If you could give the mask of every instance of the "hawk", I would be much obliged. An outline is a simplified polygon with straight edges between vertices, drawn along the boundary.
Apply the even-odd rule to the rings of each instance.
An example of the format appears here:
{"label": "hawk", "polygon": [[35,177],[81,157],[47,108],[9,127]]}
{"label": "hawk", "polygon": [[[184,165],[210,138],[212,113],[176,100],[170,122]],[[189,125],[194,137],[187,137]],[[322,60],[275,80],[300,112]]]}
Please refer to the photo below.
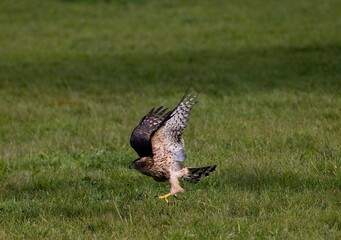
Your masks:
{"label": "hawk", "polygon": [[216,165],[203,167],[185,167],[183,163],[186,159],[184,140],[182,136],[189,120],[189,115],[192,108],[196,103],[197,93],[193,90],[187,92],[175,108],[169,111],[162,106],[157,109],[153,108],[142,118],[140,122],[131,134],[130,143],[131,147],[136,151],[139,157],[130,164],[129,168],[138,170],[142,174],[152,177],[157,181],[161,182],[168,181],[170,185],[170,189],[169,193],[158,197],[168,203],[168,197],[172,195],[176,196],[176,194],[184,192],[184,190],[180,185],[180,179],[195,183],[199,182],[203,177],[207,176],[216,169]]}

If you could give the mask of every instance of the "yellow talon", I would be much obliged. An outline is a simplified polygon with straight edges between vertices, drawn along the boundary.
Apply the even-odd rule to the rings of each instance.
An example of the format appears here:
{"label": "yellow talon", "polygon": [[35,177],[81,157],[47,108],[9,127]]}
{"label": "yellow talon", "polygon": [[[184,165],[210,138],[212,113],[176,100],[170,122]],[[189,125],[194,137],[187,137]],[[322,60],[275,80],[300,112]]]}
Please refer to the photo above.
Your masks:
{"label": "yellow talon", "polygon": [[159,199],[162,199],[160,200],[164,199],[166,203],[170,202],[168,201],[168,197],[172,194],[167,193],[169,194],[162,195],[164,196],[159,196]]}

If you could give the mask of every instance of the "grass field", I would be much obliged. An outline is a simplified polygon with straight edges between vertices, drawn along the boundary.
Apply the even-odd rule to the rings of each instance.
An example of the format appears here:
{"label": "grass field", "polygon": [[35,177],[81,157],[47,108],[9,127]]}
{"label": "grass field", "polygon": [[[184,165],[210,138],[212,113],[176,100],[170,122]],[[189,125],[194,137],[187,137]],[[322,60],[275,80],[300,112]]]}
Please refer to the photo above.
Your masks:
{"label": "grass field", "polygon": [[[341,239],[341,2],[337,0],[322,1],[310,0],[263,1],[259,0],[232,1],[214,0],[152,1],[134,0],[123,1],[41,0],[2,0],[0,7],[0,239]],[[140,119],[151,107],[163,105],[173,107],[183,95],[189,85],[200,91],[199,102],[193,110],[190,123],[185,135],[189,165],[218,164],[217,171],[199,184],[182,183],[186,191],[177,202],[172,198],[169,206],[153,197],[168,192],[167,183],[158,183],[128,168],[129,163],[138,156],[129,146],[130,133]]]}

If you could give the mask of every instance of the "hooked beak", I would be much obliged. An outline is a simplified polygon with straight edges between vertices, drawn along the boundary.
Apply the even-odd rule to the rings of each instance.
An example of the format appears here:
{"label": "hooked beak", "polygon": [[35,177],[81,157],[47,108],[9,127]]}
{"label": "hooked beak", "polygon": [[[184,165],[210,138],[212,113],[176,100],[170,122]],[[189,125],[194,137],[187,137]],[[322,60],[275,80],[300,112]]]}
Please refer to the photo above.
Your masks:
{"label": "hooked beak", "polygon": [[139,160],[140,159],[137,159],[135,160],[129,165],[129,169],[134,169],[135,167],[135,162]]}

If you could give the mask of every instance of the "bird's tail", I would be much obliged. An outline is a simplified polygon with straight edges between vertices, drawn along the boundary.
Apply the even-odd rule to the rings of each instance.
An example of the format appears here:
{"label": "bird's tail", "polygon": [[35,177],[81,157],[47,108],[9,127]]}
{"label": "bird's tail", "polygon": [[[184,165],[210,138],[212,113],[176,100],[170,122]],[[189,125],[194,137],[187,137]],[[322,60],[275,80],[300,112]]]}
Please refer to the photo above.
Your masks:
{"label": "bird's tail", "polygon": [[212,166],[200,167],[188,167],[188,173],[181,178],[192,183],[198,183],[202,178],[210,175],[210,172],[212,172],[216,169],[216,165]]}

